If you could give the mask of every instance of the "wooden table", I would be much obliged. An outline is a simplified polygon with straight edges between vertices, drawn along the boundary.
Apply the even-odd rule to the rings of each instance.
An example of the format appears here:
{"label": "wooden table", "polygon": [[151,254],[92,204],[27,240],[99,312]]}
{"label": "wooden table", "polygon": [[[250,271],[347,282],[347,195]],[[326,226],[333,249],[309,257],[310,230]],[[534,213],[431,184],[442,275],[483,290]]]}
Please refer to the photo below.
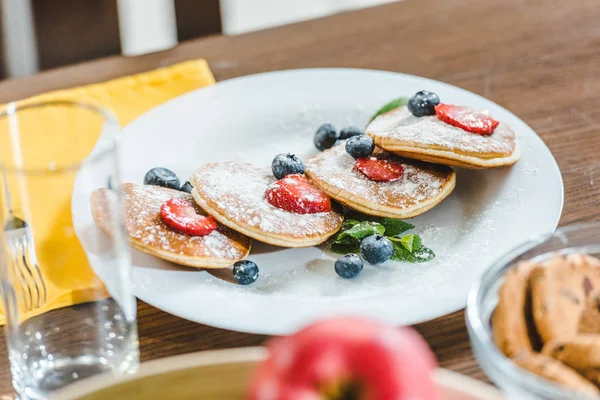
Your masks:
{"label": "wooden table", "polygon": [[[555,156],[562,171],[565,188],[565,206],[560,225],[597,220],[600,215],[600,25],[600,3],[596,0],[406,0],[401,2],[235,37],[216,36],[185,43],[172,50],[135,58],[115,57],[46,72],[30,78],[0,83],[0,101],[6,102],[49,90],[96,82],[172,64],[189,59],[203,57],[208,60],[218,80],[259,72],[296,68],[321,67],[349,67],[391,70],[437,79],[485,96],[521,117],[542,137]],[[267,337],[220,330],[179,319],[139,302],[139,332],[143,361],[200,350],[260,345]],[[456,313],[416,326],[435,351],[441,366],[481,379],[486,380],[473,358],[464,324],[464,312]],[[0,367],[0,393],[12,393],[4,343],[1,339],[4,361]]]}

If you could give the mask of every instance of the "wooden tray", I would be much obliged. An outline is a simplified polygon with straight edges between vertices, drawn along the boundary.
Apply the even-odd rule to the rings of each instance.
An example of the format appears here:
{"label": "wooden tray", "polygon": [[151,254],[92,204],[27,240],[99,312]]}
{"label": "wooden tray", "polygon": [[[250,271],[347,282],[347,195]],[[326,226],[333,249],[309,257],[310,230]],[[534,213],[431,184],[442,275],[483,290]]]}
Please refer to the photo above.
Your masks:
{"label": "wooden tray", "polygon": [[[52,399],[57,400],[94,400],[117,399],[139,400],[162,399],[195,400],[210,400],[244,399],[247,387],[254,365],[266,356],[266,349],[259,347],[234,349],[201,352],[166,358],[141,364],[140,372],[129,377],[97,376],[67,387]],[[434,375],[441,396],[440,400],[502,400],[503,398],[497,390],[490,386],[474,379],[443,369],[438,369]]]}

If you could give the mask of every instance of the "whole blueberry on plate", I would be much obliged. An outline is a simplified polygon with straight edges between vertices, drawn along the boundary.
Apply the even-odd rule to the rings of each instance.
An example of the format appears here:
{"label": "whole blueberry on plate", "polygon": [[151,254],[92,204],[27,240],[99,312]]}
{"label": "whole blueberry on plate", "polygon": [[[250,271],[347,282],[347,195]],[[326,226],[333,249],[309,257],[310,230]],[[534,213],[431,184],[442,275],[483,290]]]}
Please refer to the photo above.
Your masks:
{"label": "whole blueberry on plate", "polygon": [[368,136],[363,135],[352,137],[346,141],[345,148],[347,153],[356,159],[369,157],[373,153],[375,146],[372,138]]}
{"label": "whole blueberry on plate", "polygon": [[360,247],[360,254],[364,260],[373,265],[384,263],[385,261],[389,260],[393,253],[393,245],[389,239],[381,235],[372,235],[362,240]]}
{"label": "whole blueberry on plate", "polygon": [[283,153],[278,155],[273,159],[272,164],[272,168],[273,174],[277,179],[281,179],[286,176],[292,174],[304,174],[304,164],[301,159],[294,154],[287,154]]}
{"label": "whole blueberry on plate", "polygon": [[330,148],[337,142],[338,136],[336,129],[331,123],[327,123],[320,126],[316,132],[314,138],[314,143],[317,148],[322,151]]}
{"label": "whole blueberry on plate", "polygon": [[344,255],[335,261],[334,268],[337,274],[341,277],[346,279],[350,279],[355,277],[362,271],[363,267],[363,263],[359,256],[355,254],[352,253]]}
{"label": "whole blueberry on plate", "polygon": [[258,266],[254,262],[247,260],[243,260],[235,263],[233,267],[233,275],[235,279],[239,284],[244,285],[248,285],[254,283],[258,279],[259,275],[259,270]]}
{"label": "whole blueberry on plate", "polygon": [[424,91],[419,91],[413,96],[409,100],[407,106],[409,110],[414,116],[419,117],[431,115],[435,115],[435,111],[434,107],[440,103],[440,99],[438,95],[432,92]]}
{"label": "whole blueberry on plate", "polygon": [[340,139],[343,140],[351,138],[349,137],[364,135],[364,131],[359,128],[355,126],[348,126],[341,129],[340,134]]}
{"label": "whole blueberry on plate", "polygon": [[184,192],[191,193],[193,188],[193,187],[189,181],[187,181],[181,186],[180,190]]}
{"label": "whole blueberry on plate", "polygon": [[180,181],[176,174],[172,171],[166,168],[158,167],[153,168],[147,172],[144,178],[144,184],[148,185],[152,185],[164,187],[179,190],[180,188]]}

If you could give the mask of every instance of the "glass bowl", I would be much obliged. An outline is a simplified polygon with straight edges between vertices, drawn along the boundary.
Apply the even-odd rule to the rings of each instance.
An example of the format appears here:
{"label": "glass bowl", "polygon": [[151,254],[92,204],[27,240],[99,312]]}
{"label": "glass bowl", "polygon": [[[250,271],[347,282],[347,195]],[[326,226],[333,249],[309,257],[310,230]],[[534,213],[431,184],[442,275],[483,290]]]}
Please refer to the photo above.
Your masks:
{"label": "glass bowl", "polygon": [[466,312],[467,327],[475,357],[483,370],[495,384],[501,388],[510,398],[526,400],[569,400],[590,399],[585,395],[568,390],[558,384],[540,377],[517,366],[498,349],[493,341],[491,326],[491,318],[498,301],[498,291],[509,268],[520,261],[529,260],[541,262],[559,254],[585,253],[596,257],[600,256],[600,223],[589,223],[569,226],[559,229],[555,233],[534,239],[517,247],[502,257],[474,284],[469,293]]}

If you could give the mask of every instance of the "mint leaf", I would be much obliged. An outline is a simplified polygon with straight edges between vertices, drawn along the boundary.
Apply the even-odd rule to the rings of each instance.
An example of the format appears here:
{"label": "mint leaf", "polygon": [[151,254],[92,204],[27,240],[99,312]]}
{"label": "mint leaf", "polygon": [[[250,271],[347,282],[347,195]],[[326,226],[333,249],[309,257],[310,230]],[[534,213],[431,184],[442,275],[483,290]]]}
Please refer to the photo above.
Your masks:
{"label": "mint leaf", "polygon": [[379,109],[375,114],[370,120],[369,122],[371,122],[377,117],[380,115],[390,111],[394,109],[398,108],[407,104],[409,99],[405,97],[400,97],[389,102]]}
{"label": "mint leaf", "polygon": [[420,236],[416,234],[409,234],[399,237],[405,232],[415,227],[412,224],[404,221],[392,218],[376,217],[366,215],[353,211],[347,213],[346,218],[340,230],[334,238],[329,241],[331,251],[342,254],[355,253],[359,253],[360,249],[360,244],[363,239],[374,234],[384,235],[390,239],[394,247],[394,252],[391,259],[397,261],[416,263],[428,262],[435,258],[435,253],[430,249],[422,245],[422,240]]}
{"label": "mint leaf", "polygon": [[421,246],[420,249],[413,252],[412,253],[399,243],[399,240],[393,240],[392,243],[394,246],[394,252],[392,255],[391,259],[397,261],[416,263],[428,262],[435,258],[435,253],[430,249],[424,246]]}
{"label": "mint leaf", "polygon": [[385,227],[385,236],[391,237],[398,236],[406,231],[414,228],[414,225],[404,221],[396,219],[390,218],[381,218],[377,221]]}
{"label": "mint leaf", "polygon": [[345,219],[340,229],[340,233],[341,232],[345,231],[360,223],[360,221],[353,219]]}
{"label": "mint leaf", "polygon": [[350,244],[336,243],[332,243],[330,247],[330,250],[336,253],[343,254],[353,253],[357,253],[358,254],[360,250],[360,243]]}
{"label": "mint leaf", "polygon": [[420,236],[419,236],[415,234],[410,234],[406,235],[400,239],[400,244],[410,252],[413,253],[419,250],[422,246],[422,242]]}
{"label": "mint leaf", "polygon": [[421,248],[413,253],[413,256],[416,258],[416,262],[420,263],[424,262],[428,262],[434,259],[435,257],[435,253],[431,249],[424,246],[421,246]]}
{"label": "mint leaf", "polygon": [[350,236],[345,235],[343,236],[341,235],[345,232],[361,222],[353,219],[345,219],[340,229],[337,233],[332,239],[332,243],[345,243],[349,244],[357,242],[356,240]]}
{"label": "mint leaf", "polygon": [[353,226],[349,229],[340,233],[335,241],[337,243],[351,243],[357,240],[359,241],[369,236],[376,234],[382,235],[385,231],[385,227],[377,222],[367,221],[363,221]]}
{"label": "mint leaf", "polygon": [[404,232],[414,228],[414,225],[404,221],[398,219],[383,217],[375,217],[366,215],[353,211],[352,211],[347,214],[346,218],[349,218],[349,220],[354,222],[359,221],[371,221],[379,223],[385,227],[385,236],[398,236]]}

